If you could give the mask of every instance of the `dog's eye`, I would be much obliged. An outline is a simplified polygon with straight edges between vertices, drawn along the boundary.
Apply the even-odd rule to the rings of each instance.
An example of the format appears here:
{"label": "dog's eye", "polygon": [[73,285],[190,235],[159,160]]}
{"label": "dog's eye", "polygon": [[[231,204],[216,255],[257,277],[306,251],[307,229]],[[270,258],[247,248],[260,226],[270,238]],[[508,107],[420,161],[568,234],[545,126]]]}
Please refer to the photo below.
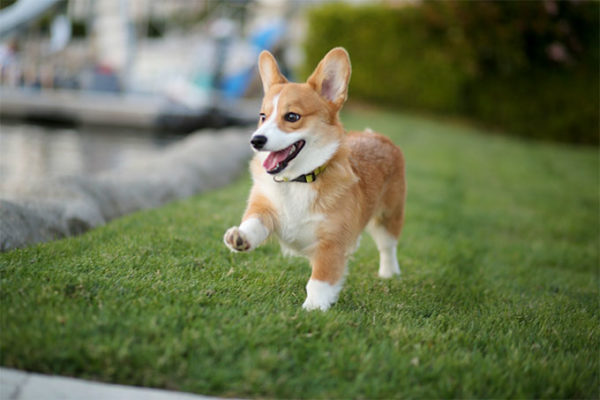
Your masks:
{"label": "dog's eye", "polygon": [[284,119],[289,122],[297,122],[301,117],[299,114],[291,112],[284,114]]}
{"label": "dog's eye", "polygon": [[261,123],[265,121],[266,119],[266,114],[262,113],[259,114],[259,119]]}

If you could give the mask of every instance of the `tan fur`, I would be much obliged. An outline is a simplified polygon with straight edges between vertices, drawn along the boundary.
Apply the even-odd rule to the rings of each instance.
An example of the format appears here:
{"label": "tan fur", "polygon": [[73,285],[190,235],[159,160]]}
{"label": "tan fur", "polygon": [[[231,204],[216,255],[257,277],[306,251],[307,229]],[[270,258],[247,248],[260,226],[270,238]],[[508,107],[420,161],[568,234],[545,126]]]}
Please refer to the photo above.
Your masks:
{"label": "tan fur", "polygon": [[279,114],[283,115],[289,112],[294,112],[303,116],[297,123],[291,123],[281,119],[278,120],[278,127],[285,132],[291,132],[310,128],[323,122],[334,123],[337,119],[337,111],[333,106],[316,94],[310,85],[305,83],[288,83],[286,84],[276,84],[268,91],[263,100],[261,109],[261,113],[265,113],[267,120],[274,111],[272,105],[274,97],[278,95],[280,99],[279,108]]}
{"label": "tan fur", "polygon": [[[265,92],[261,112],[265,114],[267,120],[275,113],[277,128],[284,133],[308,132],[316,137],[319,143],[340,143],[336,151],[326,163],[327,167],[312,184],[291,182],[273,184],[261,164],[258,153],[250,165],[254,183],[243,219],[258,218],[269,231],[280,235],[285,228],[281,200],[270,199],[269,191],[281,185],[303,185],[313,198],[306,217],[318,221],[314,234],[314,244],[302,252],[309,258],[312,268],[312,279],[325,282],[333,285],[341,281],[345,273],[347,258],[354,250],[360,235],[369,222],[376,227],[382,228],[392,238],[398,238],[402,230],[406,190],[404,159],[400,149],[384,136],[370,131],[345,133],[338,114],[346,98],[350,71],[348,54],[340,48],[331,51],[321,62],[306,83],[290,83],[281,75],[273,57],[267,53],[261,54],[259,64]],[[288,111],[301,115],[301,119],[293,123],[285,121],[283,117]],[[285,197],[284,202],[292,206],[297,199]],[[278,96],[277,110],[273,109],[274,100]]]}
{"label": "tan fur", "polygon": [[277,216],[277,211],[267,197],[260,193],[255,187],[251,192],[250,195],[247,208],[242,219],[244,221],[250,218],[254,217],[258,218],[269,231],[274,231],[278,223]]}

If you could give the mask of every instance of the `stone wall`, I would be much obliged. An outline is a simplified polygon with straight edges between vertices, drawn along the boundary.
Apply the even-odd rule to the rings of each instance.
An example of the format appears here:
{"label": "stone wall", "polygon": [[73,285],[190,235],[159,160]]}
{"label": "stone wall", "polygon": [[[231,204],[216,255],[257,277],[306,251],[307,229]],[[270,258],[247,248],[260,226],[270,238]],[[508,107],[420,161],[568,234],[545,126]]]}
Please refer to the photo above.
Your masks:
{"label": "stone wall", "polygon": [[142,209],[160,206],[170,201],[182,198],[229,183],[245,169],[251,153],[248,141],[250,129],[237,128],[218,131],[203,131],[192,135],[168,147],[155,158],[135,161],[117,169],[94,175],[65,177],[32,183],[13,193],[3,193],[0,199],[0,252],[40,242],[47,241],[82,233],[91,228],[101,225],[114,218]]}

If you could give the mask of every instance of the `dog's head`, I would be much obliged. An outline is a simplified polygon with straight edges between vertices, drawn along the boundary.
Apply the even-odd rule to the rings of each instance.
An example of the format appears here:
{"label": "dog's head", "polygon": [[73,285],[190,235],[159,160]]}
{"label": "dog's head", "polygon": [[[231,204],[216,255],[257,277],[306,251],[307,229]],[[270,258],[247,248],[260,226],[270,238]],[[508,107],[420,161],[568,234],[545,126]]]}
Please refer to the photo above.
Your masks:
{"label": "dog's head", "polygon": [[351,70],[348,53],[342,48],[334,48],[323,58],[306,83],[290,83],[281,73],[273,56],[267,50],[261,53],[259,59],[259,69],[265,94],[262,104],[258,126],[251,139],[254,150],[259,151],[259,156],[266,172],[280,178],[293,179],[300,175],[309,173],[324,164],[336,153],[344,131],[338,119],[338,113],[346,99]]}

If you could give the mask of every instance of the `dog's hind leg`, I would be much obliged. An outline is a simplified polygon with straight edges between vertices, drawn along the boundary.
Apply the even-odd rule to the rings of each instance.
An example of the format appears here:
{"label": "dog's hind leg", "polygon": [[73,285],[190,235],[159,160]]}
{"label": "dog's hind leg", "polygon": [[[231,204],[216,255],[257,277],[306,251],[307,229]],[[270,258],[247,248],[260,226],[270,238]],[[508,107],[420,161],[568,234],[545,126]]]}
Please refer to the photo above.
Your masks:
{"label": "dog's hind leg", "polygon": [[378,275],[382,278],[390,278],[401,273],[397,259],[397,247],[398,237],[390,232],[381,222],[374,218],[369,223],[367,226],[367,230],[374,240],[379,252],[380,258]]}
{"label": "dog's hind leg", "polygon": [[380,208],[371,219],[367,226],[367,230],[373,238],[379,251],[380,255],[379,276],[383,278],[391,278],[392,276],[401,274],[397,259],[397,244],[402,230],[404,219],[404,210],[406,194],[406,186],[404,178],[404,165],[403,158],[399,158],[398,170],[393,176],[393,181],[388,184],[387,188],[382,197],[382,202]]}

